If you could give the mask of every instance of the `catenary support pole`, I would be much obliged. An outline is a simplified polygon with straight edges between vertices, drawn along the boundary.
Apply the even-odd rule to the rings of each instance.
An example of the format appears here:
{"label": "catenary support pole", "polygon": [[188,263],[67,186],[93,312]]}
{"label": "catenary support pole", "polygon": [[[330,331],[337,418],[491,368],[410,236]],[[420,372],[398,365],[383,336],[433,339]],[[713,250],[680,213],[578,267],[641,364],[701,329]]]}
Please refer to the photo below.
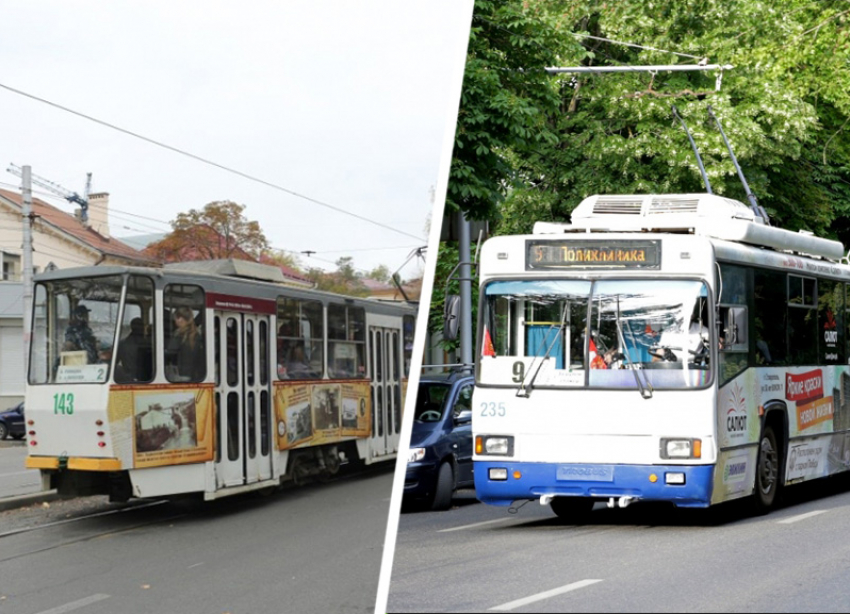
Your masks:
{"label": "catenary support pole", "polygon": [[23,234],[23,328],[24,373],[28,368],[32,326],[33,278],[32,235],[32,197],[31,166],[23,166],[22,181],[22,212]]}

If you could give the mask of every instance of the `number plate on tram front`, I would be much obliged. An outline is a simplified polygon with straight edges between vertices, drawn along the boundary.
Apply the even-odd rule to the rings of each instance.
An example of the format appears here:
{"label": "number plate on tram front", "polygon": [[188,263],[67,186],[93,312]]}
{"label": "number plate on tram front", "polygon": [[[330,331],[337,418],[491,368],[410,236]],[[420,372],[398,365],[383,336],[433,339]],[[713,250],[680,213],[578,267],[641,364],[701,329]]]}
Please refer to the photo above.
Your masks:
{"label": "number plate on tram front", "polygon": [[614,465],[560,465],[557,469],[556,479],[559,481],[590,481],[613,482],[614,478]]}

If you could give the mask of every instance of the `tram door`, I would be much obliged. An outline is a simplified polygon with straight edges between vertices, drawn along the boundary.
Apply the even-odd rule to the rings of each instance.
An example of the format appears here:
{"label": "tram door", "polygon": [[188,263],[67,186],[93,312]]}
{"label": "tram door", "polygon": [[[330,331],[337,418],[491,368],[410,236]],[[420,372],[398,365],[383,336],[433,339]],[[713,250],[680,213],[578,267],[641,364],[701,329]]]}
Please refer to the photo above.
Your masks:
{"label": "tram door", "polygon": [[401,379],[402,371],[400,346],[401,330],[397,328],[370,326],[370,357],[371,375],[372,425],[370,446],[372,459],[393,454],[398,450],[401,424]]}
{"label": "tram door", "polygon": [[215,395],[217,418],[216,482],[218,488],[250,484],[272,478],[271,384],[269,352],[270,324],[268,316],[230,312],[216,312],[214,325],[216,341],[216,388]]}

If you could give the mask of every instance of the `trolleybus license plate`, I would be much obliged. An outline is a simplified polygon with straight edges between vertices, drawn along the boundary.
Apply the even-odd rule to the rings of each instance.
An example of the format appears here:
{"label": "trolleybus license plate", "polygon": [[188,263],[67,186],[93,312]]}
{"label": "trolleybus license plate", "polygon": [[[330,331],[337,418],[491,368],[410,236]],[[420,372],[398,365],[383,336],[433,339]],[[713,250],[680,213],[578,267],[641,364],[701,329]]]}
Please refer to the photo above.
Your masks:
{"label": "trolleybus license plate", "polygon": [[614,478],[614,465],[560,465],[557,469],[556,479],[559,481],[590,481],[613,482]]}

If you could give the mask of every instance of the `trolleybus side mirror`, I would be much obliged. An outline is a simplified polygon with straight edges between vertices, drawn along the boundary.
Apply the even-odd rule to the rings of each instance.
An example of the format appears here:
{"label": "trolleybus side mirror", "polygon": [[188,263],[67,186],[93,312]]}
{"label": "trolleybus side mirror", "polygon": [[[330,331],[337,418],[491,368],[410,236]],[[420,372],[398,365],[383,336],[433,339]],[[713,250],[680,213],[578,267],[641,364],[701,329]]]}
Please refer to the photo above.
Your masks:
{"label": "trolleybus side mirror", "polygon": [[460,309],[460,295],[447,295],[444,307],[444,321],[443,336],[445,340],[452,341],[456,340],[458,336]]}

